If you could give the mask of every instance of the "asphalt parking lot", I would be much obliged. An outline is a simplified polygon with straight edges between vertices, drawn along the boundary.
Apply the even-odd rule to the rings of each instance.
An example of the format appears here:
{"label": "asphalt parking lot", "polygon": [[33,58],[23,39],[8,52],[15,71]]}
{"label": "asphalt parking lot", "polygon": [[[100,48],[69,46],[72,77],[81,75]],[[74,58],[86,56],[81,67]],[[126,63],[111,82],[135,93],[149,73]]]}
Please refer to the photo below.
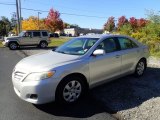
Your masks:
{"label": "asphalt parking lot", "polygon": [[[15,64],[21,59],[27,55],[35,54],[40,52],[44,52],[47,50],[51,49],[51,48],[44,50],[39,49],[35,48],[23,49],[15,51],[10,51],[6,48],[0,50],[0,59],[3,55],[0,65],[1,65],[0,70],[0,80],[3,84],[0,84],[0,90],[1,90],[0,94],[2,98],[0,101],[0,108],[2,112],[0,114],[0,119],[3,118],[10,119],[8,118],[16,119],[14,118],[21,119],[23,116],[26,120],[28,116],[31,119],[61,119],[103,119],[113,119],[116,117],[117,119],[138,120],[142,120],[146,119],[150,120],[156,119],[160,119],[160,87],[160,68],[157,66],[149,66],[144,76],[140,78],[136,78],[131,75],[122,78],[114,81],[107,84],[102,85],[91,90],[87,97],[81,100],[80,103],[73,106],[62,106],[58,107],[57,105],[53,103],[45,105],[37,106],[27,103],[19,99],[14,93],[12,86],[10,75]],[[13,117],[7,117],[9,116],[15,116]]]}
{"label": "asphalt parking lot", "polygon": [[9,49],[5,48],[0,48],[0,112],[0,120],[54,120],[72,120],[76,119],[89,120],[98,120],[96,119],[103,120],[115,120],[115,118],[106,112],[103,106],[95,99],[91,93],[90,93],[77,104],[75,104],[71,106],[61,106],[54,103],[51,103],[43,105],[34,105],[21,100],[14,92],[11,80],[11,74],[13,69],[17,62],[21,60],[24,56],[23,54],[22,54],[18,51],[10,51]]}

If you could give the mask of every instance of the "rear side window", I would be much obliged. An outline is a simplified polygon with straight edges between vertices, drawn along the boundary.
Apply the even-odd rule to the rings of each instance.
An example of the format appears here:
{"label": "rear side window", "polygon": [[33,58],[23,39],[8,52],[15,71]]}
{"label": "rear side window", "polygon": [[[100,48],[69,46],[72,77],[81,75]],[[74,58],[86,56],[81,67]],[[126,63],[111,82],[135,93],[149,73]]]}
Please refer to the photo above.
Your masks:
{"label": "rear side window", "polygon": [[46,36],[44,37],[48,36],[48,33],[47,32],[42,32],[42,36]]}
{"label": "rear side window", "polygon": [[122,50],[135,48],[139,46],[131,40],[127,38],[119,37],[118,40],[120,44],[120,46]]}
{"label": "rear side window", "polygon": [[40,35],[41,37],[40,32],[33,32],[33,37],[40,37]]}

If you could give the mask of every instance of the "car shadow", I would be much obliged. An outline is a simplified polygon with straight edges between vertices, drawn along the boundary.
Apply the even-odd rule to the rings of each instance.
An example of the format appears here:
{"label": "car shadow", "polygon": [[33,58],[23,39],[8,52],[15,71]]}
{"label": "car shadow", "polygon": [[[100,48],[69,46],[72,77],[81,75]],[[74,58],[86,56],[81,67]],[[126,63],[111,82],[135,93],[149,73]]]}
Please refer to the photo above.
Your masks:
{"label": "car shadow", "polygon": [[88,95],[84,97],[76,103],[71,105],[64,105],[56,104],[55,102],[41,105],[33,105],[40,110],[42,110],[42,111],[52,115],[59,116],[69,117],[80,118],[87,118],[92,116],[96,114],[105,112],[105,111],[99,102],[95,99],[93,97],[89,92]]}
{"label": "car shadow", "polygon": [[132,75],[127,76],[116,80],[112,82],[107,83],[95,88],[91,89],[89,92],[89,94],[77,103],[73,105],[70,105],[60,106],[55,103],[51,103],[42,105],[33,105],[38,109],[50,114],[58,116],[74,117],[79,118],[84,118],[89,117],[98,113],[101,113],[106,112],[111,114],[115,114],[119,111],[134,108],[140,105],[144,102],[154,97],[159,97],[160,95],[160,68],[152,68],[148,67],[144,75],[141,77],[137,78]]}

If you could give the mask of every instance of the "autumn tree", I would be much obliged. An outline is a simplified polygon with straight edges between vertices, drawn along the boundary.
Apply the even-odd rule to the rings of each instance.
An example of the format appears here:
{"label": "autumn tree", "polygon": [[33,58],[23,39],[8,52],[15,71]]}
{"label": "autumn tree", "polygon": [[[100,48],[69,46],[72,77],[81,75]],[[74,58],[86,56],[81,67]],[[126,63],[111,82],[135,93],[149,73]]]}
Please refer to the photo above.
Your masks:
{"label": "autumn tree", "polygon": [[115,19],[112,15],[111,17],[109,17],[107,21],[104,25],[104,30],[109,31],[110,32],[114,30],[115,26]]}
{"label": "autumn tree", "polygon": [[47,27],[50,32],[54,32],[58,30],[63,30],[64,25],[63,22],[60,17],[60,13],[57,11],[53,9],[50,9],[49,13],[45,21],[45,23]]}
{"label": "autumn tree", "polygon": [[143,18],[141,18],[137,20],[137,26],[140,28],[145,27],[150,21]]}
{"label": "autumn tree", "polygon": [[134,32],[135,31],[137,30],[137,25],[138,27],[137,23],[137,19],[135,17],[131,17],[129,20],[129,24],[130,24]]}
{"label": "autumn tree", "polygon": [[122,17],[118,18],[118,23],[117,26],[119,30],[123,25],[128,24],[128,19],[124,16],[120,16]]}
{"label": "autumn tree", "polygon": [[45,24],[45,19],[38,19],[37,17],[33,16],[29,17],[29,18],[22,21],[22,29],[25,30],[37,30],[41,29],[46,30],[47,28]]}

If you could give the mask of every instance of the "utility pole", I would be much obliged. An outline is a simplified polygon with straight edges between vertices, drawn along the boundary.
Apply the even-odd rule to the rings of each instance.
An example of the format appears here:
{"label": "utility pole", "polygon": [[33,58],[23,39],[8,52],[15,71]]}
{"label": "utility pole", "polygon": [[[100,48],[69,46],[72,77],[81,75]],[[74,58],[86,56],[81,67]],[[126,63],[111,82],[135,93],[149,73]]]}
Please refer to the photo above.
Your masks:
{"label": "utility pole", "polygon": [[17,27],[18,35],[20,32],[20,24],[19,13],[19,9],[18,0],[16,0],[16,6],[17,18]]}
{"label": "utility pole", "polygon": [[19,0],[19,13],[20,25],[20,33],[22,29],[22,20],[21,7],[21,0]]}
{"label": "utility pole", "polygon": [[38,12],[38,28],[40,31],[39,20],[39,14],[41,14],[41,12]]}

